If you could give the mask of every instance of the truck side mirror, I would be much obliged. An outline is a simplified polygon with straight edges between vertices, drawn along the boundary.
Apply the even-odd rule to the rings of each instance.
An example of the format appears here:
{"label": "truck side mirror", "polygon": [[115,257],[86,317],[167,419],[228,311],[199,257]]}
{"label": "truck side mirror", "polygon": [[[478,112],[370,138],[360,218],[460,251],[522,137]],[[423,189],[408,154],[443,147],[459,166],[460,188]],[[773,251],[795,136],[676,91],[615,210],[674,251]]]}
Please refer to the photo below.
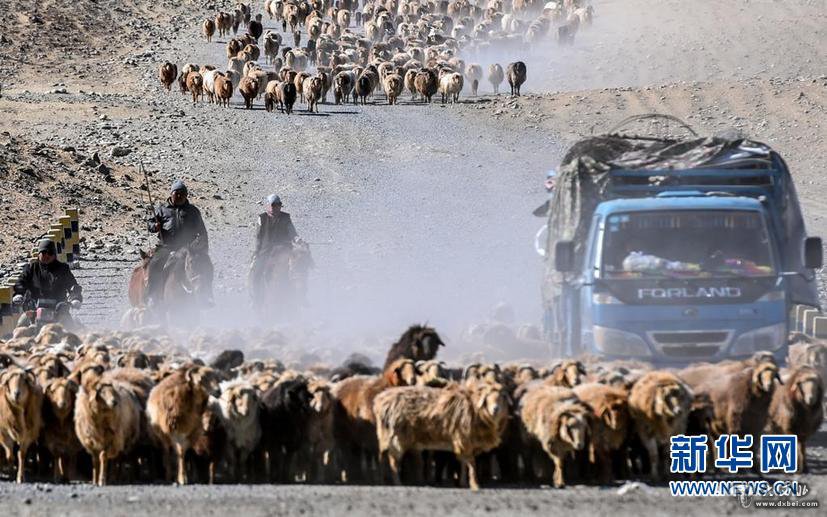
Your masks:
{"label": "truck side mirror", "polygon": [[555,247],[555,269],[559,272],[570,272],[574,270],[575,255],[574,250],[574,241],[564,240],[556,242]]}
{"label": "truck side mirror", "polygon": [[808,269],[820,269],[823,265],[823,250],[822,239],[819,237],[807,237],[804,242],[804,266]]}

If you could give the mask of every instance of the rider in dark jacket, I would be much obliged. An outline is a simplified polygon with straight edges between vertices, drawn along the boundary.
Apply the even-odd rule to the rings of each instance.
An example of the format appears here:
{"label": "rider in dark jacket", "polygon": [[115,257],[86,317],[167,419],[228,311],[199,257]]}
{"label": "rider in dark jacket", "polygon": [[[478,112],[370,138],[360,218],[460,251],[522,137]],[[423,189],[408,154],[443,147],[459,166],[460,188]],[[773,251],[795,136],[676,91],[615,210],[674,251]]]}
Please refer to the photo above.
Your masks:
{"label": "rider in dark jacket", "polygon": [[[50,240],[45,239],[38,242],[38,259],[33,262],[26,264],[21,275],[14,286],[15,302],[21,304],[27,292],[32,300],[51,299],[60,302],[69,302],[72,307],[79,308],[83,299],[81,286],[77,282],[68,264],[58,261],[55,243]],[[61,318],[69,318],[68,311],[61,314]]]}
{"label": "rider in dark jacket", "polygon": [[252,261],[251,274],[251,283],[254,287],[260,284],[259,279],[267,256],[279,248],[284,249],[292,245],[293,240],[298,236],[289,213],[281,211],[282,202],[277,194],[271,194],[267,199],[267,210],[259,215],[258,224],[256,232],[256,245]]}
{"label": "rider in dark jacket", "polygon": [[207,231],[199,209],[188,202],[188,189],[180,179],[173,183],[170,196],[165,203],[155,207],[153,216],[147,223],[148,230],[152,233],[158,233],[159,242],[150,261],[147,295],[150,300],[157,298],[162,287],[163,269],[171,254],[184,248],[188,248],[192,255],[195,268],[203,278],[203,294],[208,305],[212,305],[212,291],[213,267],[208,254],[209,246]]}

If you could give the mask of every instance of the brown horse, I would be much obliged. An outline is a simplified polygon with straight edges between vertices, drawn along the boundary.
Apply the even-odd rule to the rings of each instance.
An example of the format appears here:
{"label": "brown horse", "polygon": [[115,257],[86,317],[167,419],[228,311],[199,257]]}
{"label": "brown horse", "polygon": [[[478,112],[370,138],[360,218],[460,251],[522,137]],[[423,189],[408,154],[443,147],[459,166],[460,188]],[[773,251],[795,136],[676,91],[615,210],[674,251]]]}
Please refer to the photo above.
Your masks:
{"label": "brown horse", "polygon": [[[164,278],[161,295],[155,315],[163,323],[170,320],[174,315],[176,321],[197,321],[198,312],[196,298],[200,289],[199,275],[193,265],[193,255],[186,247],[175,252],[167,259],[163,269]],[[133,308],[124,315],[121,322],[126,326],[140,326],[147,323],[146,319],[147,313],[145,303],[149,280],[149,264],[154,254],[152,250],[148,253],[140,251],[141,262],[133,271],[129,282],[128,295],[130,303]]]}
{"label": "brown horse", "polygon": [[262,267],[261,281],[253,286],[255,297],[260,302],[259,307],[264,316],[272,316],[273,307],[280,314],[294,314],[299,307],[306,304],[306,295],[309,272],[314,265],[308,244],[300,239],[290,244],[275,247],[265,258]]}

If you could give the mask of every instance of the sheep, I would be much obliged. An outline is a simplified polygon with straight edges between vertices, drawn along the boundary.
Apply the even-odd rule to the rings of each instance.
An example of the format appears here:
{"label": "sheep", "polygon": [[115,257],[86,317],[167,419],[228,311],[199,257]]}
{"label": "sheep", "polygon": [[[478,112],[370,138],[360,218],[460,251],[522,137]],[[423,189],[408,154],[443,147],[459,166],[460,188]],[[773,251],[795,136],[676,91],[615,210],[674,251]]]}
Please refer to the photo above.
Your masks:
{"label": "sheep", "polygon": [[495,63],[489,66],[488,71],[488,80],[491,84],[495,95],[499,95],[498,94],[499,85],[503,82],[504,78],[504,73],[502,68],[499,64]]}
{"label": "sheep", "polygon": [[276,463],[280,469],[274,479],[279,482],[291,482],[290,473],[293,458],[302,448],[308,423],[312,416],[310,404],[312,399],[306,379],[299,377],[289,379],[283,379],[261,396],[261,413],[260,418],[262,430],[261,448],[265,453],[265,469],[271,479],[271,464]]}
{"label": "sheep", "polygon": [[213,34],[215,33],[216,27],[215,20],[208,18],[203,21],[202,27],[202,33],[205,38],[207,42],[211,42]]}
{"label": "sheep", "polygon": [[303,92],[307,102],[309,112],[314,112],[318,113],[318,102],[321,96],[322,88],[322,80],[318,77],[309,77],[305,79],[303,86]]}
{"label": "sheep", "polygon": [[435,359],[439,346],[446,346],[434,328],[421,325],[411,325],[400,337],[398,341],[391,346],[386,358],[383,369],[386,371],[389,366],[401,358],[406,358],[414,361]]}
{"label": "sheep", "polygon": [[791,367],[802,366],[810,366],[816,369],[819,373],[823,381],[827,382],[827,343],[821,342],[804,342],[800,343],[792,344],[789,349],[789,364]]}
{"label": "sheep", "polygon": [[169,92],[171,91],[171,86],[175,81],[178,76],[178,70],[176,65],[170,62],[166,62],[160,66],[159,73],[159,79],[163,87]]}
{"label": "sheep", "polygon": [[250,456],[258,445],[261,438],[261,429],[259,419],[259,397],[252,385],[245,381],[236,379],[220,385],[221,394],[217,401],[223,426],[226,431],[227,439],[227,446],[226,451],[229,465],[234,469],[235,478],[239,480],[245,475],[249,473],[248,463]]}
{"label": "sheep", "polygon": [[662,471],[659,447],[664,447],[669,444],[671,436],[685,433],[688,416],[693,394],[683,381],[674,373],[663,371],[653,371],[645,374],[635,383],[629,395],[629,412],[641,441],[649,456],[651,478],[655,481],[660,480]]}
{"label": "sheep", "polygon": [[425,102],[430,103],[433,95],[438,91],[439,82],[436,74],[433,70],[426,68],[418,72],[414,78],[414,84],[417,91]]}
{"label": "sheep", "polygon": [[442,96],[442,104],[445,104],[446,99],[450,99],[451,103],[453,104],[457,102],[463,86],[463,76],[459,73],[445,73],[439,80],[439,91]]}
{"label": "sheep", "polygon": [[203,79],[200,73],[196,72],[191,72],[187,75],[186,82],[188,91],[192,94],[193,104],[196,104],[203,93]]}
{"label": "sheep", "polygon": [[824,382],[816,369],[810,366],[799,366],[785,375],[783,387],[774,389],[769,409],[769,418],[764,431],[775,434],[795,434],[798,438],[797,443],[798,467],[800,472],[807,472],[805,448],[807,439],[814,435],[818,430],[824,418],[823,402],[824,396]]}
{"label": "sheep", "polygon": [[592,431],[592,411],[590,407],[578,399],[574,392],[568,388],[543,385],[542,383],[531,383],[519,399],[518,413],[522,438],[524,443],[536,447],[538,443],[554,463],[553,485],[558,488],[565,487],[564,458],[568,453],[583,450],[588,444]]}
{"label": "sheep", "polygon": [[230,101],[233,94],[233,81],[225,75],[221,75],[215,78],[214,94],[217,101],[221,106],[229,107]]}
{"label": "sheep", "polygon": [[292,49],[286,53],[285,58],[285,62],[287,66],[294,70],[298,72],[304,71],[306,69],[308,60],[307,55],[304,51],[297,49]]}
{"label": "sheep", "polygon": [[262,16],[260,13],[256,15],[255,20],[251,20],[248,25],[248,30],[250,35],[257,41],[261,36],[263,32]]}
{"label": "sheep", "polygon": [[551,369],[549,377],[545,378],[545,383],[552,386],[558,386],[572,388],[582,383],[586,375],[586,370],[583,364],[578,360],[567,359],[557,364]]}
{"label": "sheep", "polygon": [[47,381],[43,387],[43,394],[42,417],[43,427],[41,439],[43,444],[52,456],[54,465],[54,481],[70,479],[70,473],[74,471],[74,459],[82,448],[75,432],[73,423],[75,403],[79,387],[74,381],[64,378],[57,378]]}
{"label": "sheep", "polygon": [[215,102],[215,85],[217,77],[223,77],[223,73],[217,70],[208,70],[203,76],[203,90],[207,97],[209,103],[211,104]]}
{"label": "sheep", "polygon": [[282,37],[277,33],[269,31],[265,34],[264,41],[264,53],[268,63],[272,63],[278,56],[279,48],[282,42]]}
{"label": "sheep", "polygon": [[187,484],[187,476],[184,462],[186,453],[201,432],[201,417],[207,405],[209,395],[217,392],[217,378],[213,370],[204,366],[184,366],[168,376],[154,387],[149,395],[146,410],[150,432],[167,456],[168,475],[171,471],[170,451],[175,454],[177,461],[177,473],[176,480],[179,485]]}
{"label": "sheep", "polygon": [[476,456],[496,448],[500,443],[509,415],[510,402],[504,388],[498,384],[480,383],[459,384],[453,383],[445,388],[413,387],[402,387],[389,389],[377,395],[372,405],[375,416],[376,434],[380,456],[387,458],[395,483],[401,484],[399,470],[401,459],[407,451],[432,450],[452,451],[462,463],[467,473],[469,486],[472,491],[479,490],[476,468]]}
{"label": "sheep", "polygon": [[225,455],[227,447],[227,433],[220,414],[221,410],[218,406],[218,402],[213,399],[208,404],[201,417],[201,432],[191,446],[195,456],[195,466],[200,481],[206,480],[209,484],[214,484],[216,467]]}
{"label": "sheep", "polygon": [[593,467],[600,470],[600,478],[603,483],[608,483],[611,479],[612,452],[621,451],[623,455],[621,464],[626,465],[625,443],[630,423],[628,404],[628,393],[622,389],[595,383],[578,384],[573,390],[578,399],[590,406],[593,412],[593,432],[589,445],[589,460]]}
{"label": "sheep", "polygon": [[[307,423],[306,448],[306,461],[310,463],[310,471],[308,475],[309,480],[319,482],[331,482],[330,469],[332,465],[331,457],[334,448],[333,435],[333,412],[334,400],[331,392],[332,386],[325,381],[316,379],[308,382],[308,390],[311,397],[310,404],[310,415]],[[321,473],[318,469],[324,469]]]}
{"label": "sheep", "polygon": [[341,71],[334,76],[334,98],[337,105],[343,102],[348,102],[351,92],[354,88],[355,84],[355,74],[351,71]]}
{"label": "sheep", "polygon": [[508,65],[506,74],[511,90],[511,96],[520,96],[520,91],[522,84],[526,81],[527,75],[527,69],[525,64],[521,60],[516,62],[513,62]]}
{"label": "sheep", "polygon": [[226,54],[228,59],[231,59],[235,57],[239,57],[238,54],[243,50],[244,46],[240,39],[232,38],[227,42],[226,47]]}
{"label": "sheep", "polygon": [[409,68],[405,73],[403,80],[404,84],[404,88],[410,92],[412,101],[415,101],[417,91],[415,81],[419,69]]}
{"label": "sheep", "polygon": [[215,15],[215,26],[218,33],[220,37],[228,35],[232,24],[232,17],[228,12],[221,11]]}
{"label": "sheep", "polygon": [[140,436],[141,412],[141,405],[132,385],[125,382],[107,380],[102,377],[93,375],[83,379],[76,398],[74,418],[75,432],[82,446],[92,456],[93,466],[92,483],[102,487],[108,483],[107,467],[109,462],[131,451]]}
{"label": "sheep", "polygon": [[483,71],[481,65],[474,63],[468,65],[465,71],[465,77],[470,81],[471,85],[471,90],[472,96],[476,96],[478,91],[479,82],[482,78]]}
{"label": "sheep", "polygon": [[373,88],[372,78],[368,74],[362,73],[356,81],[354,88],[353,95],[354,104],[361,102],[362,106],[366,104],[367,97],[371,95]]}
{"label": "sheep", "polygon": [[367,451],[372,459],[377,449],[374,432],[375,422],[373,410],[373,402],[377,394],[391,387],[416,385],[416,369],[412,360],[403,358],[397,360],[386,368],[381,376],[353,376],[338,383],[333,387],[334,405],[334,433],[338,451],[346,456],[344,466],[349,480],[354,476],[359,474],[358,470],[361,465],[361,455]]}
{"label": "sheep", "polygon": [[297,93],[295,85],[291,82],[286,81],[279,83],[278,90],[277,89],[278,94],[277,98],[279,103],[282,107],[284,113],[291,114],[297,97]]}
{"label": "sheep", "polygon": [[244,99],[245,109],[252,109],[254,100],[258,96],[259,90],[259,84],[256,79],[245,75],[240,81],[238,89]]}
{"label": "sheep", "polygon": [[397,97],[402,93],[404,86],[403,78],[399,75],[394,73],[386,76],[383,83],[383,87],[385,91],[388,100],[388,104],[391,105],[396,104]]}
{"label": "sheep", "polygon": [[17,472],[16,479],[17,483],[24,483],[26,456],[30,446],[39,438],[42,422],[42,402],[43,397],[41,389],[32,373],[17,366],[12,366],[0,372],[0,445],[4,449],[7,462],[12,463],[15,444],[17,448]]}

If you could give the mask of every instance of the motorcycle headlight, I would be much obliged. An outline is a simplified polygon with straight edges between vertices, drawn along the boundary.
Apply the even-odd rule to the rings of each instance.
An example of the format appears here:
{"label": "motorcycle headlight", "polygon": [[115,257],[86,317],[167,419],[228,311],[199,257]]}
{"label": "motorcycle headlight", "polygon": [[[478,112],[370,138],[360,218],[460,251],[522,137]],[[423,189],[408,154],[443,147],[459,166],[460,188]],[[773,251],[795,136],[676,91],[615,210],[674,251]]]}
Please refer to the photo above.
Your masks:
{"label": "motorcycle headlight", "polygon": [[636,334],[616,329],[598,326],[594,326],[593,329],[595,348],[600,352],[611,355],[632,356],[648,356],[652,354],[645,340]]}
{"label": "motorcycle headlight", "polygon": [[764,327],[747,332],[738,337],[730,350],[730,355],[750,355],[760,351],[765,351],[774,352],[783,346],[786,338],[786,323],[779,323],[774,325]]}

